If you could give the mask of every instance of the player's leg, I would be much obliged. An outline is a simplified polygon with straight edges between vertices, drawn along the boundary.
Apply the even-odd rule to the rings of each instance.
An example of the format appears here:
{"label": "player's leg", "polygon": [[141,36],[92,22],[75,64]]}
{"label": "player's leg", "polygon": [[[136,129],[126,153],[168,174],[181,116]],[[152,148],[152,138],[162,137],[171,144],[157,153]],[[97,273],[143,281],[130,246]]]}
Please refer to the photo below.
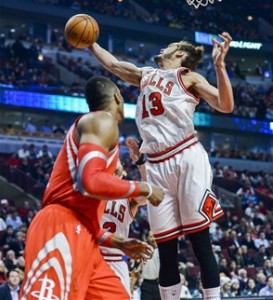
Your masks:
{"label": "player's leg", "polygon": [[93,274],[90,279],[87,292],[84,300],[95,300],[93,299],[100,300],[130,300],[130,296],[126,290],[120,279],[114,272],[110,267],[106,261],[105,262],[99,252],[96,255],[96,261],[95,268]]}
{"label": "player's leg", "polygon": [[156,241],[158,245],[160,261],[159,288],[162,300],[170,300],[168,299],[176,300],[180,299],[180,292],[181,288],[180,279],[178,268],[177,255],[177,237],[182,234],[182,228],[180,218],[179,207],[176,195],[177,185],[178,182],[177,177],[175,163],[176,158],[172,158],[163,163],[151,165],[146,165],[148,180],[151,184],[159,185],[164,188],[165,192],[164,200],[158,207],[154,207],[148,204],[148,213],[150,226]]}
{"label": "player's leg", "polygon": [[174,239],[164,242],[158,244],[160,263],[160,268],[159,277],[160,287],[159,285],[161,297],[164,300],[173,300],[180,299],[181,286],[180,281],[180,277],[178,267],[178,253],[177,249],[178,243],[178,239],[174,237]]}
{"label": "player's leg", "polygon": [[[45,299],[56,299],[79,300],[84,299],[92,269],[92,246],[94,242],[89,232],[77,219],[73,212],[65,208],[58,205],[51,205],[41,210],[32,222],[28,231],[25,252],[25,257],[26,261],[25,268],[25,278],[22,285],[20,299],[23,300],[33,300],[38,298]],[[84,256],[79,254],[84,252]]]}
{"label": "player's leg", "polygon": [[190,234],[188,236],[190,240],[196,257],[200,265],[202,283],[204,295],[204,299],[215,300],[220,300],[220,290],[219,285],[220,287],[219,271],[217,263],[212,249],[209,231],[209,228],[208,228],[196,233]]}
{"label": "player's leg", "polygon": [[200,264],[202,281],[205,299],[216,300],[220,299],[220,292],[219,273],[214,256],[212,251],[208,228],[213,221],[223,215],[223,212],[218,201],[211,190],[212,172],[206,152],[199,143],[186,150],[182,153],[181,158],[180,167],[181,171],[178,192],[181,219],[184,233],[189,235],[191,240],[194,252]]}

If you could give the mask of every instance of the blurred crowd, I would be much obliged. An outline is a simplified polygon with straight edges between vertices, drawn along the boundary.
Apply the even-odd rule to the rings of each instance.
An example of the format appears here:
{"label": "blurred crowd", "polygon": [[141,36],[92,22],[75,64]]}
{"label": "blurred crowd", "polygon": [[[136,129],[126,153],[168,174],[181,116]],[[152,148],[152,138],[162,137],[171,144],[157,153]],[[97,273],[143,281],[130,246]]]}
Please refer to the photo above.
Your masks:
{"label": "blurred crowd", "polygon": [[[219,199],[225,211],[225,215],[217,224],[213,223],[210,230],[213,243],[213,249],[220,268],[222,297],[227,297],[265,295],[273,295],[273,255],[273,214],[272,205],[268,205],[269,202],[261,200],[261,192],[269,199],[273,199],[273,174],[264,172],[252,173],[247,171],[241,172],[235,170],[231,167],[223,166],[218,162],[213,165],[214,178],[236,183],[238,188],[234,193],[240,200],[240,206],[236,206],[234,202],[230,200],[226,194],[219,195]],[[22,280],[23,276],[24,264],[23,254],[27,229],[31,221],[40,208],[40,201],[32,203],[25,201],[21,204],[15,203],[10,199],[1,199],[0,204],[0,279],[2,283],[7,282],[8,271],[16,270]],[[37,152],[34,145],[23,144],[16,154],[12,155],[7,162],[12,173],[18,167],[28,176],[34,176],[36,180],[45,185],[46,181],[40,180],[42,172],[46,173],[48,178],[55,158],[45,146]],[[184,284],[184,298],[197,298],[202,297],[202,293],[199,267],[188,240],[184,237],[179,237],[179,266],[181,274],[181,279]],[[130,235],[148,241],[149,231],[149,226],[146,207],[142,206],[131,226]],[[139,179],[137,168],[132,162],[128,153],[124,152],[122,159],[128,178]],[[134,268],[130,267],[134,281],[133,289],[138,293],[142,278],[140,269],[137,273]],[[264,192],[271,188],[271,192],[266,194]],[[272,294],[265,294],[269,290]],[[30,168],[29,161],[34,169]]]}
{"label": "blurred crowd", "polygon": [[[105,75],[115,81],[120,88],[126,102],[131,103],[136,103],[138,92],[138,88],[131,86],[119,80],[104,69],[97,65],[92,65],[92,63],[84,60],[80,57],[71,57],[62,53],[58,53],[57,58],[57,63],[76,75],[78,79],[68,85],[60,78],[57,66],[52,63],[52,59],[45,57],[40,61],[42,43],[36,40],[28,43],[28,47],[18,39],[12,43],[0,45],[0,83],[7,87],[20,88],[24,90],[38,91],[48,93],[65,94],[79,96],[83,96],[83,81],[94,75]],[[246,82],[241,80],[240,82],[233,86],[235,101],[235,107],[232,115],[248,118],[255,118],[265,120],[273,120],[273,86],[247,84]],[[197,111],[212,113],[218,113],[202,100],[197,107]],[[231,77],[237,76],[235,68],[231,63],[229,67],[229,73]]]}
{"label": "blurred crowd", "polygon": [[[33,0],[34,2],[43,4],[69,7],[76,12],[83,12],[90,13],[95,12],[100,14],[131,19],[153,24],[158,24],[167,27],[189,30],[190,31],[201,31],[216,34],[223,31],[229,31],[236,39],[259,40],[270,40],[269,32],[260,30],[259,23],[259,17],[272,24],[272,17],[273,5],[271,0],[264,0],[260,1],[250,0],[246,0],[235,2],[226,1],[219,4],[217,3],[198,10],[191,8],[187,5],[186,0],[169,1],[167,0],[137,1],[137,5],[130,1],[125,0],[121,1],[113,0],[100,1],[80,0],[72,0],[68,1],[60,0]],[[248,7],[247,11],[243,8]]]}

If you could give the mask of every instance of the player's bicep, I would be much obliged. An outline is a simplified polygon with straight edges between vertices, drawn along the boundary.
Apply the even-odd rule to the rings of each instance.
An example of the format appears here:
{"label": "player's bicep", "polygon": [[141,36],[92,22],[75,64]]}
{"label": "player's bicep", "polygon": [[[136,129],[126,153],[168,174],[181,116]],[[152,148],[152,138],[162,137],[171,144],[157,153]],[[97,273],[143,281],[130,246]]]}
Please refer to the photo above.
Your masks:
{"label": "player's bicep", "polygon": [[193,86],[193,88],[198,97],[203,99],[210,105],[215,109],[218,110],[220,109],[219,94],[218,89],[210,84],[206,79],[200,76],[201,77],[198,77]]}
{"label": "player's bicep", "polygon": [[111,69],[113,73],[119,77],[123,80],[133,85],[138,86],[140,85],[140,81],[142,76],[142,73],[141,68],[139,68],[133,64],[128,62],[124,62],[118,61],[114,63]]}

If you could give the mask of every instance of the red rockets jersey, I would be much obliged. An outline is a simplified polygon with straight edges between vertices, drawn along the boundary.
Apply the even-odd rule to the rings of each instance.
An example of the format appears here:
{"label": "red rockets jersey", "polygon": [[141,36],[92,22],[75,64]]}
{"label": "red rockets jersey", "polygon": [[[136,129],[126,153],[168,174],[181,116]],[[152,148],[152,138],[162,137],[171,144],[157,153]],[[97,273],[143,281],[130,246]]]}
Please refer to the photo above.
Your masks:
{"label": "red rockets jersey", "polygon": [[[78,168],[77,154],[79,149],[79,145],[75,138],[75,131],[77,120],[71,127],[66,137],[63,145],[55,162],[52,173],[43,198],[43,206],[54,204],[59,204],[69,208],[75,212],[82,223],[95,235],[100,230],[100,221],[104,211],[106,202],[97,199],[82,195],[78,190],[76,177]],[[113,174],[115,170],[119,155],[118,146],[116,146],[109,154],[106,172]]]}

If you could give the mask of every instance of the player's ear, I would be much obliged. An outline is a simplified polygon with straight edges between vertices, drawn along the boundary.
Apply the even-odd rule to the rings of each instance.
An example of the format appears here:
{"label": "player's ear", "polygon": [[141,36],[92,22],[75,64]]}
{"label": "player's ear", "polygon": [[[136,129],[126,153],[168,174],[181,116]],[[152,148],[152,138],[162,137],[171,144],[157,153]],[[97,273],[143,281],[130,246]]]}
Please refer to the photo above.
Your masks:
{"label": "player's ear", "polygon": [[186,54],[185,51],[181,50],[179,50],[176,52],[176,56],[181,58],[182,57]]}
{"label": "player's ear", "polygon": [[117,105],[121,105],[120,104],[122,101],[121,95],[120,94],[116,92],[114,95],[114,98]]}

